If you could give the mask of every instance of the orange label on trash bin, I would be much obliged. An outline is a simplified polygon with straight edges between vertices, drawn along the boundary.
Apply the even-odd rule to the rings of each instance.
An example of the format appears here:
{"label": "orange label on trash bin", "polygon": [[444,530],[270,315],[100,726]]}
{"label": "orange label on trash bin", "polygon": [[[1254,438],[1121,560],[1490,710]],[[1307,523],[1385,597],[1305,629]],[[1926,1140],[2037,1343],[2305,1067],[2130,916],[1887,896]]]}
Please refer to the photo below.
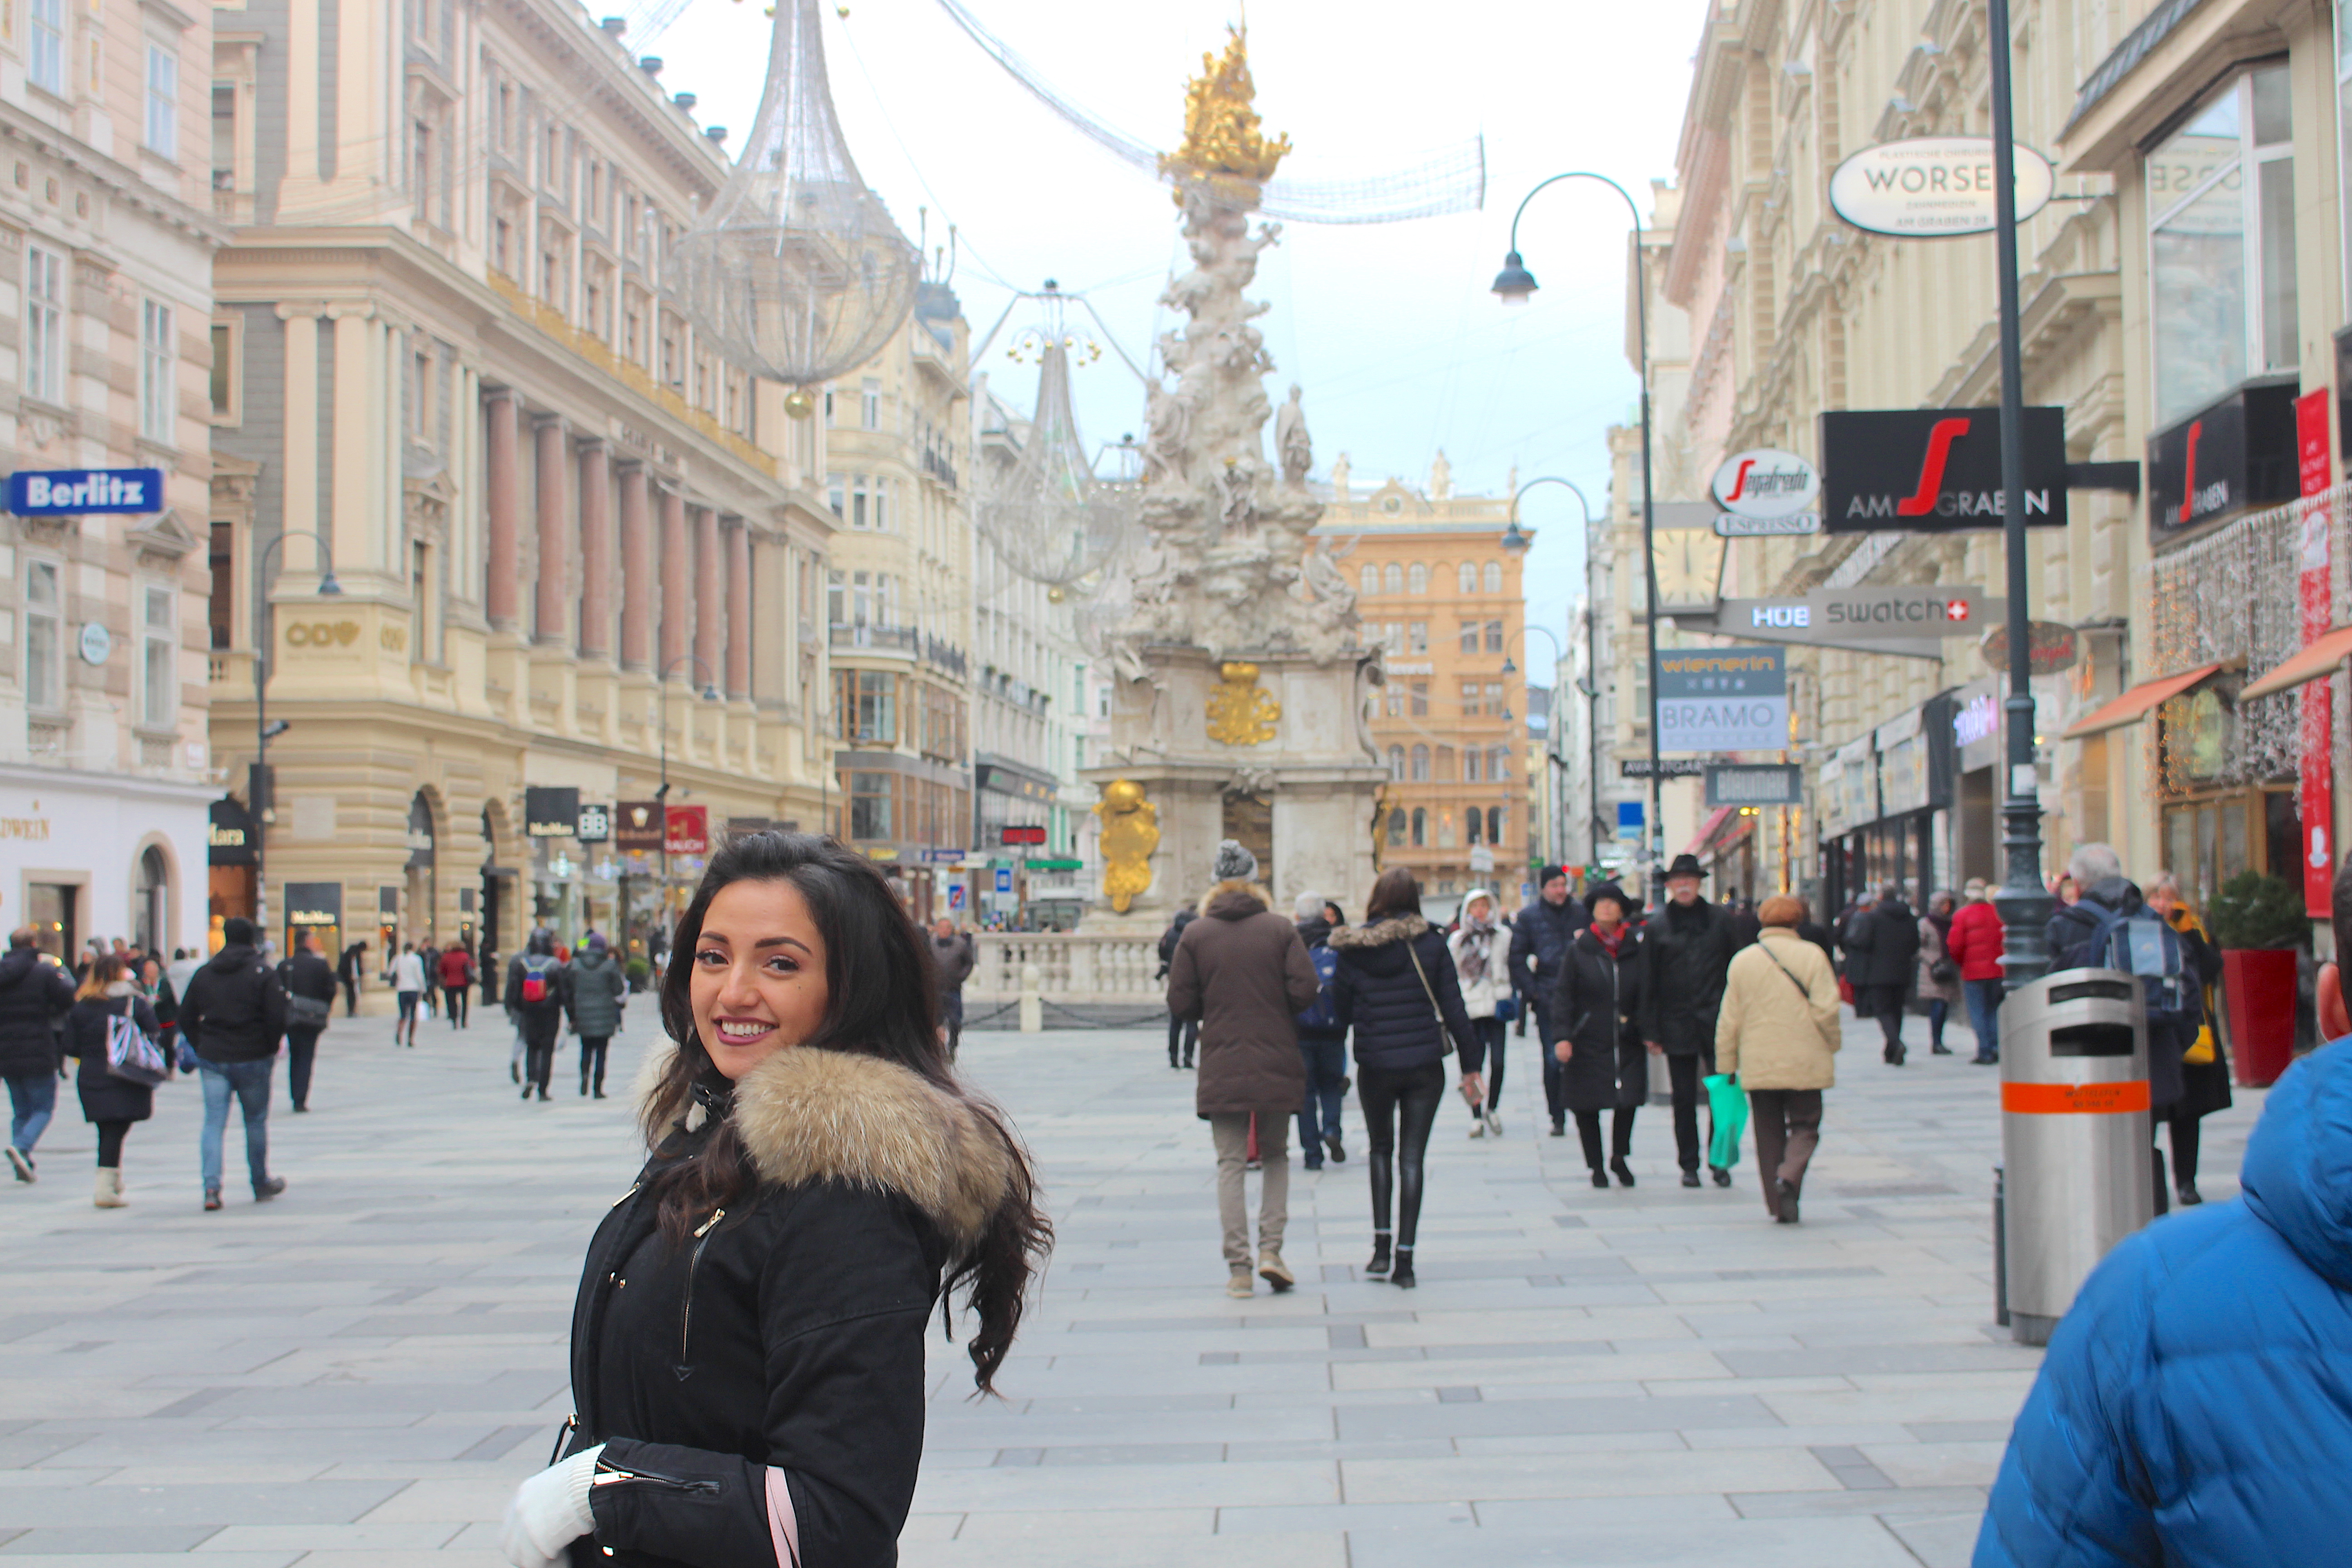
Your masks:
{"label": "orange label on trash bin", "polygon": [[2002,1086],[2002,1109],[2009,1112],[2027,1114],[2109,1114],[2147,1110],[2150,1107],[2150,1089],[2147,1079],[2076,1085],[2011,1082]]}

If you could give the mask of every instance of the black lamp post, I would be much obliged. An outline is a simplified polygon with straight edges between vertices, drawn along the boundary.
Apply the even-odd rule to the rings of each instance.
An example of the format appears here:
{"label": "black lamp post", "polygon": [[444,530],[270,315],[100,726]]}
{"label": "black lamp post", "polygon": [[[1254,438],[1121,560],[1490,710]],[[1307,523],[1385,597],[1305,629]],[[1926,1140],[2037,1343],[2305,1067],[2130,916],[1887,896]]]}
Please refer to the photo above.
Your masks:
{"label": "black lamp post", "polygon": [[655,795],[663,811],[663,845],[661,854],[660,905],[664,950],[667,950],[670,910],[670,879],[667,826],[667,802],[670,788],[668,774],[668,734],[667,721],[667,676],[684,665],[692,665],[704,675],[705,684],[698,695],[703,700],[715,702],[721,700],[709,666],[694,654],[684,654],[666,663],[657,675],[658,710],[657,723],[661,732],[660,782]]}
{"label": "black lamp post", "polygon": [[[1650,874],[1645,878],[1646,890],[1654,906],[1658,901],[1664,859],[1658,685],[1656,679],[1658,594],[1654,561],[1654,526],[1652,461],[1652,419],[1646,324],[1646,276],[1638,280],[1635,300],[1641,394],[1643,541],[1646,597],[1646,656],[1649,661],[1648,745],[1650,766]],[[1490,287],[1505,304],[1525,303],[1539,286],[1522,260],[1517,243],[1517,226],[1533,195],[1552,184],[1573,179],[1593,180],[1609,187],[1625,202],[1633,223],[1636,267],[1643,267],[1641,215],[1633,196],[1618,182],[1598,173],[1574,171],[1550,176],[1531,189],[1515,212],[1505,265]]]}
{"label": "black lamp post", "polygon": [[289,727],[281,719],[274,728],[267,719],[266,694],[274,630],[268,567],[273,554],[291,537],[307,537],[313,541],[321,569],[317,592],[320,596],[340,596],[342,592],[333,574],[331,541],[319,530],[282,530],[264,544],[256,561],[257,626],[254,653],[254,672],[257,710],[257,760],[247,795],[260,797],[248,802],[253,820],[255,857],[256,923],[266,936],[268,921],[265,862],[268,823],[274,817],[274,789],[270,788],[267,760],[268,742]]}

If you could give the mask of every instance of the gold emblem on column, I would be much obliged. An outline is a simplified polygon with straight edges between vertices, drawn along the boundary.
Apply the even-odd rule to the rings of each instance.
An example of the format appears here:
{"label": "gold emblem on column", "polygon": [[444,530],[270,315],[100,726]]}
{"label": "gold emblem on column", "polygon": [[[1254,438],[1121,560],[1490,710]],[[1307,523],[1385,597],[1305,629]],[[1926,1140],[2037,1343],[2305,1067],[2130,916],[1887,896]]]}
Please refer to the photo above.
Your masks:
{"label": "gold emblem on column", "polygon": [[1220,667],[1221,683],[1207,696],[1206,726],[1209,738],[1222,744],[1239,746],[1255,745],[1274,739],[1282,712],[1280,701],[1258,685],[1259,669],[1254,663],[1228,662]]}
{"label": "gold emblem on column", "polygon": [[1152,879],[1149,859],[1160,842],[1155,806],[1148,801],[1143,785],[1122,778],[1105,786],[1101,799],[1091,808],[1100,819],[1099,844],[1106,866],[1102,889],[1116,912],[1126,913],[1135,898],[1149,889]]}

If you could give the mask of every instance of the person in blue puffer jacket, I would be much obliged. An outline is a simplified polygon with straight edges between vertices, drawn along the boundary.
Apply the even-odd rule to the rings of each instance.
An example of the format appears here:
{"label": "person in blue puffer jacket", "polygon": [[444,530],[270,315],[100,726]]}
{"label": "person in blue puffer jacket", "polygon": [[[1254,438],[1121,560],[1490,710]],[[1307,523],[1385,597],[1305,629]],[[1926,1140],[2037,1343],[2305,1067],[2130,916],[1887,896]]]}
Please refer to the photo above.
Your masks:
{"label": "person in blue puffer jacket", "polygon": [[[2175,1215],[2125,1240],[2093,1273],[2059,1328],[2010,1441],[1975,1548],[1974,1567],[2314,1568],[2352,1561],[2346,1475],[2352,1463],[2352,1033],[2337,1005],[2332,1043],[2293,1066],[2273,1089],[2246,1151],[2240,1199]],[[2338,952],[2352,952],[2352,860],[2336,881]]]}

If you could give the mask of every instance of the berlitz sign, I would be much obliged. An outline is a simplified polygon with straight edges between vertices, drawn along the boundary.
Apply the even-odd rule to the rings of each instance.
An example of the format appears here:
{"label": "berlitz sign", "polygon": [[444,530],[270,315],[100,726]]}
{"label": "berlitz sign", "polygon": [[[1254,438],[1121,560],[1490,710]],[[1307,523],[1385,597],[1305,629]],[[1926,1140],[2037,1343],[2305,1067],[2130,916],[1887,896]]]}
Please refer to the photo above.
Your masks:
{"label": "berlitz sign", "polygon": [[[1830,532],[1895,531],[1928,532],[2000,528],[2004,511],[1998,411],[1992,408],[1825,412],[1820,416],[1823,474],[1822,511]],[[2024,516],[2028,526],[2062,526],[2067,521],[2064,416],[2056,406],[2024,409]]]}
{"label": "berlitz sign", "polygon": [[[1993,148],[1990,137],[1948,136],[1909,139],[1864,149],[1844,160],[1832,175],[1828,194],[1832,209],[1850,225],[1870,232],[1907,238],[1949,237],[1991,232],[1996,227]],[[2053,194],[2053,170],[2048,160],[2029,147],[2015,148],[2014,185],[2019,221],[2039,213]]]}
{"label": "berlitz sign", "polygon": [[152,513],[163,510],[163,479],[160,468],[142,468],[15,472],[9,479],[9,510],[18,516],[64,516],[105,513]]}

